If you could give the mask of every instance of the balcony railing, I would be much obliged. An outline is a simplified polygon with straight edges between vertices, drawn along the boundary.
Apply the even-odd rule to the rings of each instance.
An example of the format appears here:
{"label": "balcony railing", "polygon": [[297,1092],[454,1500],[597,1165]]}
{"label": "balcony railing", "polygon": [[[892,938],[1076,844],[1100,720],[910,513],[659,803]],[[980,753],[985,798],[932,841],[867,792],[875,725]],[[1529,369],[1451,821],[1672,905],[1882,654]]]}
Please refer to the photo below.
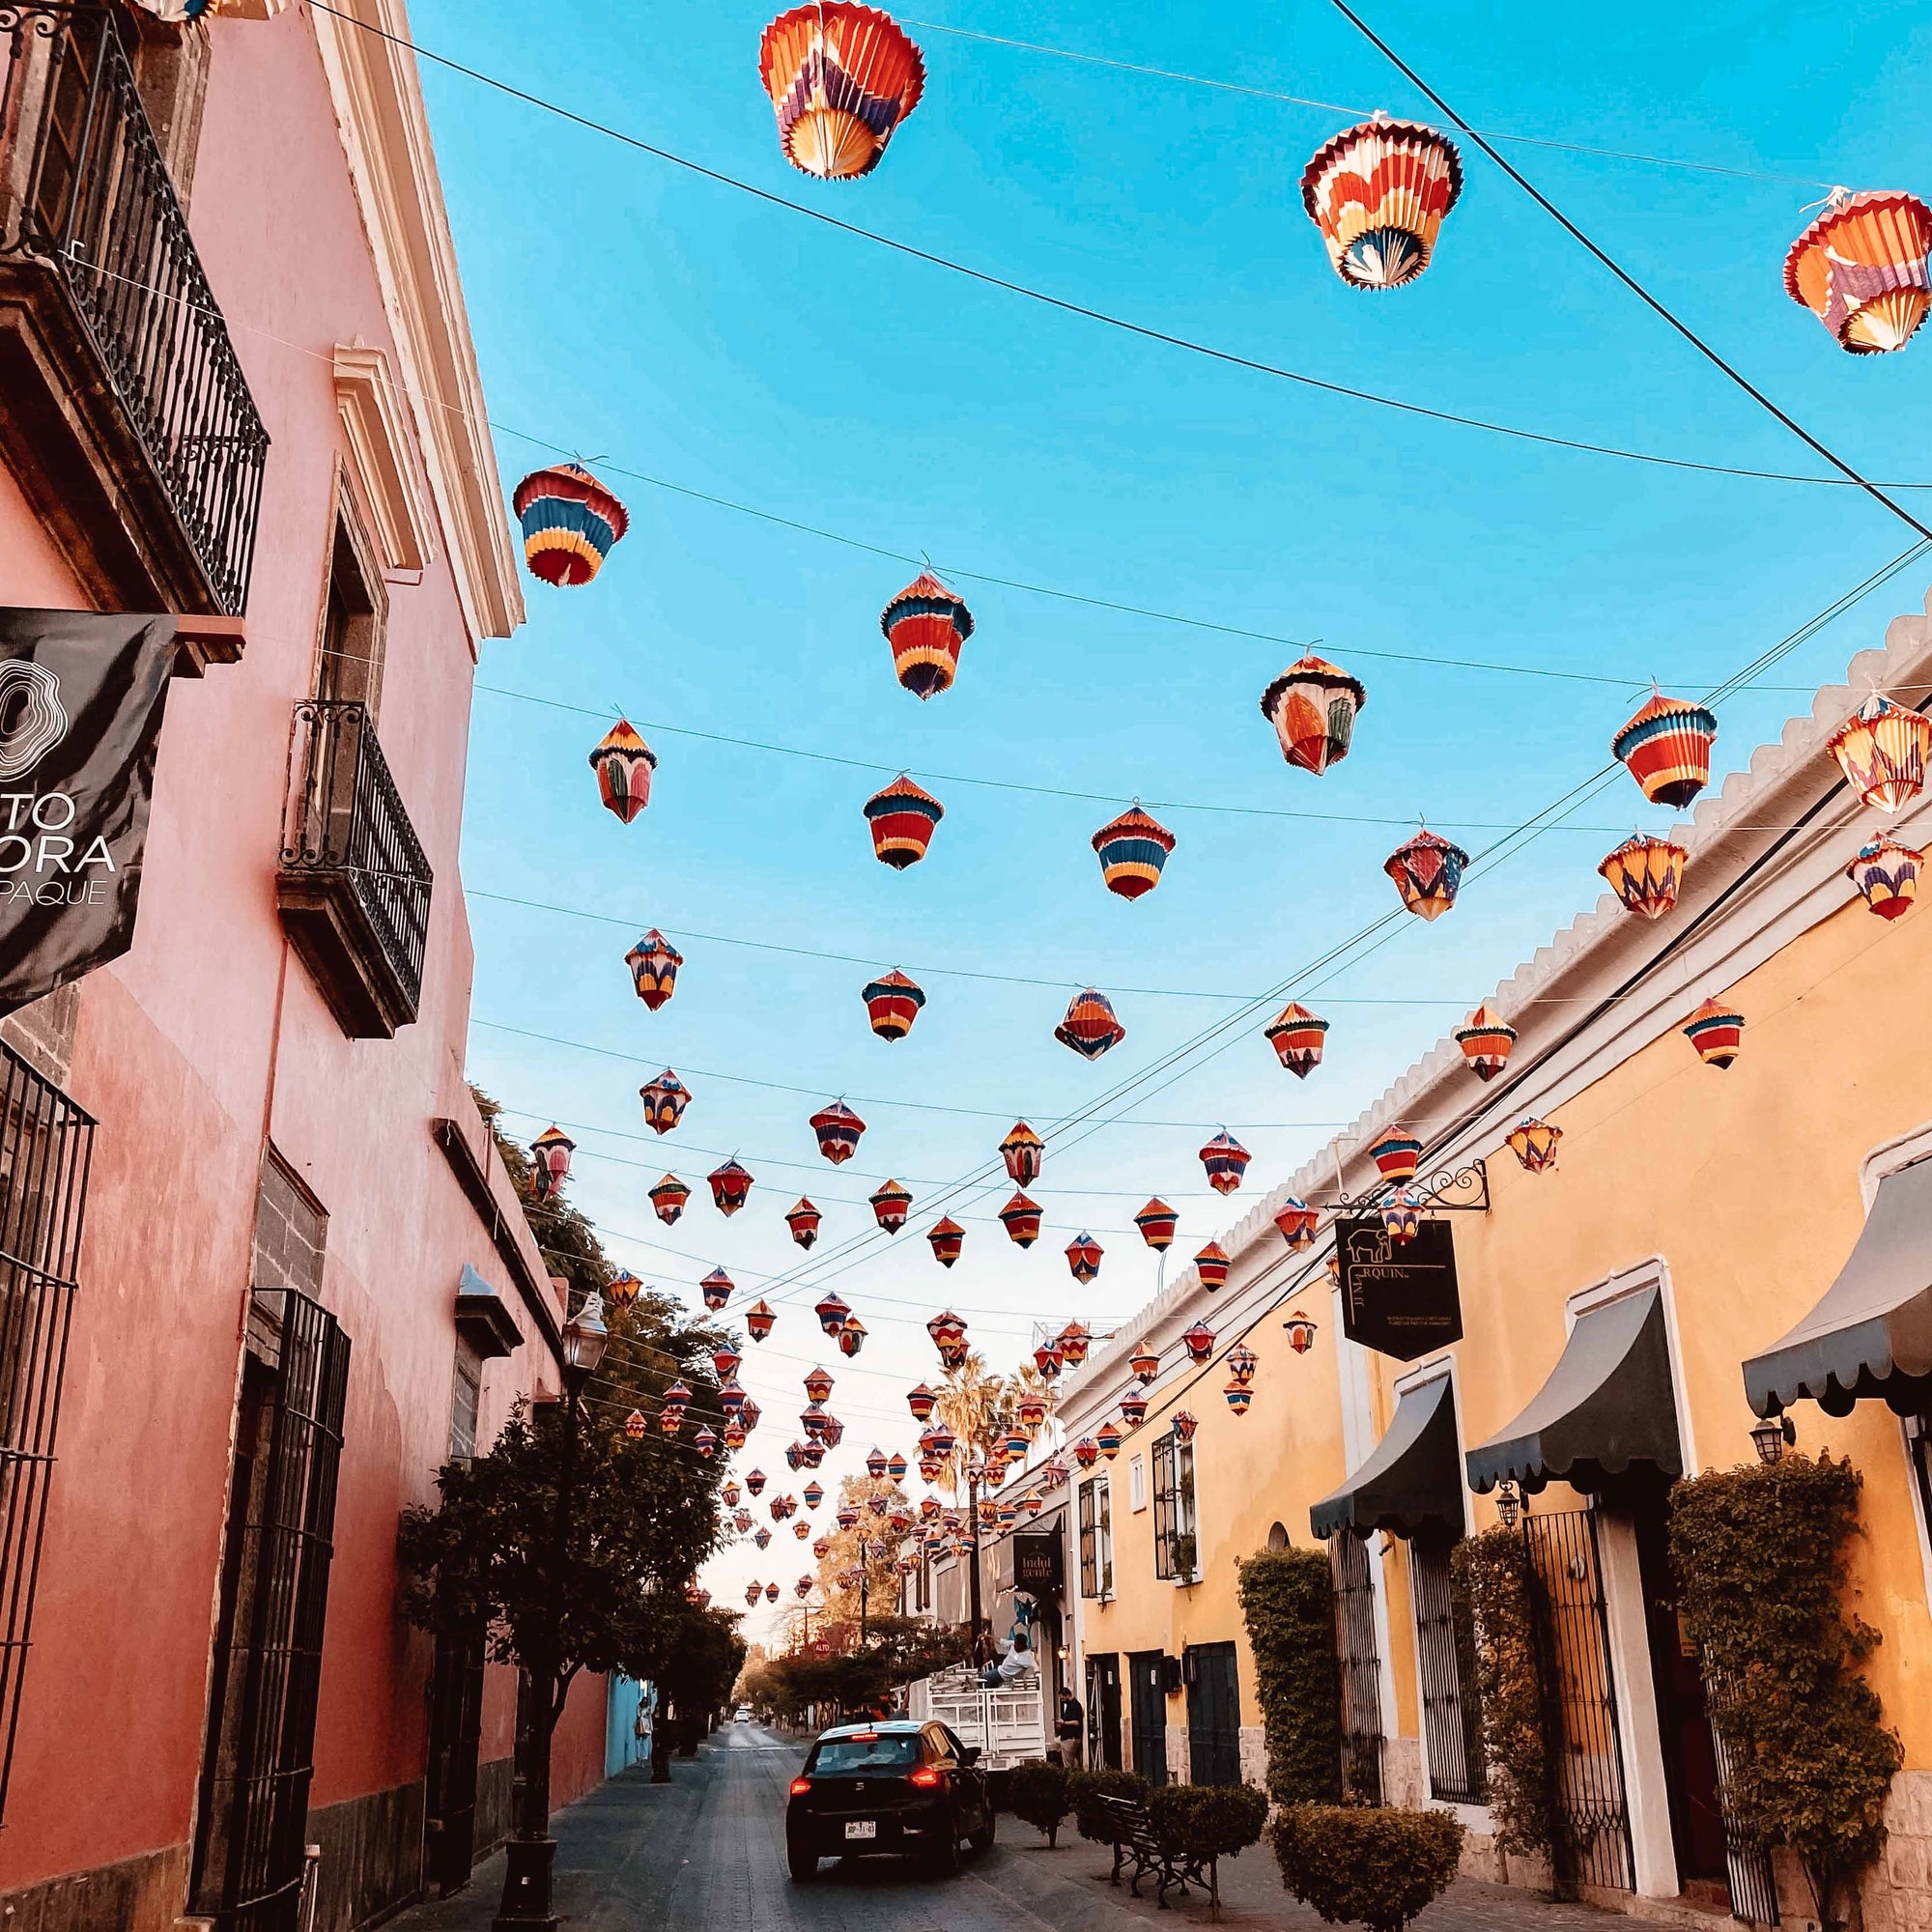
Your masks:
{"label": "balcony railing", "polygon": [[277,899],[283,923],[346,1033],[357,1037],[388,1037],[418,1015],[434,875],[396,788],[366,706],[356,701],[309,699],[297,705],[290,803],[281,854]]}
{"label": "balcony railing", "polygon": [[269,439],[198,256],[113,14],[103,6],[0,1],[0,51],[6,59],[0,128],[6,143],[1,254],[46,270],[61,285],[207,583],[213,609],[236,616],[245,610]]}

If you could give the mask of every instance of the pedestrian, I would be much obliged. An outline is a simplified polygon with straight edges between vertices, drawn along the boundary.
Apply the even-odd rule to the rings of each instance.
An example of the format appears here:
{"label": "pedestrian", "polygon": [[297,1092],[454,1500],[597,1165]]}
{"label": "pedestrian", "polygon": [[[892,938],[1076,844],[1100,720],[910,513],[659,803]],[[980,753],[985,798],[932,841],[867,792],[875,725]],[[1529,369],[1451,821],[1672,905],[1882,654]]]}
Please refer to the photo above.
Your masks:
{"label": "pedestrian", "polygon": [[1056,1730],[1059,1747],[1060,1763],[1069,1771],[1079,1768],[1085,1722],[1083,1707],[1069,1685],[1063,1691],[1060,1699]]}

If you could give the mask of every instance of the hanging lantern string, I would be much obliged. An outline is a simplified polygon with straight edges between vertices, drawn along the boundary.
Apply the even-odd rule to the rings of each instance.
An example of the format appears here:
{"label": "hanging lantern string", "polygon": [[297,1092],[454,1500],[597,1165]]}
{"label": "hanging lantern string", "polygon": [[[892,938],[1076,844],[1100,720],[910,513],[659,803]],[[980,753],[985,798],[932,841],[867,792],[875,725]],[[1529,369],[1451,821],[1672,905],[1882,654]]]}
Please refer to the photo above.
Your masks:
{"label": "hanging lantern string", "polygon": [[[1053,58],[1215,91],[1360,119],[1371,118],[1358,106],[1306,98],[1215,78],[901,16],[908,27]],[[1704,161],[1662,156],[1493,129],[1484,130],[1493,139],[1595,157],[1789,185],[1826,185],[1820,179]],[[1386,110],[1377,110],[1375,118],[1386,119]]]}
{"label": "hanging lantern string", "polygon": [[1469,124],[1342,0],[1331,0],[1331,5],[1414,86],[1593,257],[1736,386],[1830,465],[1924,540],[1932,541],[1932,527],[1919,520],[1776,404],[1598,244]]}
{"label": "hanging lantern string", "polygon": [[[1136,337],[1310,389],[1393,409],[1411,415],[1544,445],[1692,471],[1798,482],[1840,481],[1724,466],[1587,442],[1459,414],[1322,380],[1065,298],[872,230],[708,166],[485,72],[318,0],[310,0],[317,11],[531,107],[712,182],[836,231],[975,282]],[[1877,488],[1852,472],[1841,478],[1868,491]],[[1473,140],[1483,138],[1459,121]],[[1829,457],[1842,472],[1848,467]]]}

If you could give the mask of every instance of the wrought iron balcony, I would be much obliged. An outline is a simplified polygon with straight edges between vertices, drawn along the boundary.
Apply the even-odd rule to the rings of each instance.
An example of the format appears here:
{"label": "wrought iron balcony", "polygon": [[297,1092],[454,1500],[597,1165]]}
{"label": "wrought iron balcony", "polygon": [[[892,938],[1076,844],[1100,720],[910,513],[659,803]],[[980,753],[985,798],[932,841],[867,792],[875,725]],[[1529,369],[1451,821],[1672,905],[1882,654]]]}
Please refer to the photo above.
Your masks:
{"label": "wrought iron balcony", "polygon": [[281,923],[344,1031],[354,1037],[388,1037],[417,1017],[434,876],[392,779],[366,705],[356,701],[311,699],[298,704],[291,764],[292,783],[276,888]]}
{"label": "wrought iron balcony", "polygon": [[114,12],[102,5],[0,0],[0,439],[33,503],[91,584],[125,605],[240,615],[246,606],[269,439],[200,261]]}

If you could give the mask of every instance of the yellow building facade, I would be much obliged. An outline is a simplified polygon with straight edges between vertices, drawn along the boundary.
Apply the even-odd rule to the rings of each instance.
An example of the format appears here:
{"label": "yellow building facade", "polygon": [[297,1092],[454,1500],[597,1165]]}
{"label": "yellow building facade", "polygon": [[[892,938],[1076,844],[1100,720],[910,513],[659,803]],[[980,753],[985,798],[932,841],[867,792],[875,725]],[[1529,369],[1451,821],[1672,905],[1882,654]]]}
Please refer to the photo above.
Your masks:
{"label": "yellow building facade", "polygon": [[[1845,1279],[1804,1346],[1846,1360],[1895,1347],[1856,1387],[1788,1404],[1800,1449],[1849,1455],[1864,1479],[1849,1606],[1883,1634],[1866,1671],[1904,1747],[1886,1857],[1865,1882],[1872,1932],[1932,1927],[1932,1565],[1919,1416],[1932,1408],[1932,914],[1876,918],[1845,874],[1860,845],[1885,832],[1915,847],[1932,838],[1923,800],[1889,820],[1859,802],[1827,742],[1872,688],[1916,705],[1932,690],[1932,620],[1911,617],[1672,832],[1690,853],[1680,903],[1654,923],[1606,897],[1489,998],[1520,1034],[1507,1068],[1485,1084],[1447,1039],[1221,1240],[1233,1260],[1226,1285],[1210,1293],[1192,1268],[1096,1352],[1065,1391],[1058,1419],[1067,1451],[1120,1417],[1122,1397],[1149,1403],[1114,1458],[1076,1472],[1067,1508],[1068,1674],[1087,1701],[1090,1755],[1169,1777],[1262,1781],[1266,1754],[1237,1593],[1237,1562],[1271,1543],[1321,1548],[1311,1511],[1347,1521],[1332,1540],[1351,1763],[1387,1803],[1454,1804],[1470,1828],[1469,1863],[1490,1876],[1535,1884],[1547,1874],[1499,1855],[1461,1735],[1453,1655],[1444,1658],[1447,1540],[1498,1520],[1497,1470],[1515,1477],[1566,1623],[1572,1799],[1597,1807],[1582,1873],[1587,1895],[1653,1917],[1719,1913],[1803,1924],[1811,1913],[1800,1883],[1727,1845],[1695,1656],[1682,1644],[1661,1536],[1671,1478],[1755,1458],[1744,1364],[1766,1356]],[[1373,1214],[1383,1186],[1368,1149],[1398,1128],[1423,1142],[1424,1218],[1448,1224],[1459,1284],[1461,1339],[1404,1361],[1355,1344],[1328,1265],[1341,1213]],[[1707,1065],[1681,1029],[1707,998],[1744,1016],[1735,1064]],[[1861,1329],[1833,1312],[1848,1299],[1871,1316],[1869,1212],[1887,1188],[1890,1302]],[[1562,1129],[1553,1168],[1526,1172],[1504,1142],[1525,1116]],[[1291,1196],[1321,1210],[1316,1244],[1297,1253],[1273,1221]],[[1246,1414],[1223,1398],[1235,1346],[1257,1356]],[[1400,1524],[1400,1495],[1427,1492],[1430,1529]],[[1198,1321],[1215,1332],[1206,1365],[1191,1362],[1180,1336]],[[1145,1388],[1128,1364],[1137,1348],[1160,1358]],[[1928,1334],[1926,1359],[1907,1359],[1917,1325]]]}

